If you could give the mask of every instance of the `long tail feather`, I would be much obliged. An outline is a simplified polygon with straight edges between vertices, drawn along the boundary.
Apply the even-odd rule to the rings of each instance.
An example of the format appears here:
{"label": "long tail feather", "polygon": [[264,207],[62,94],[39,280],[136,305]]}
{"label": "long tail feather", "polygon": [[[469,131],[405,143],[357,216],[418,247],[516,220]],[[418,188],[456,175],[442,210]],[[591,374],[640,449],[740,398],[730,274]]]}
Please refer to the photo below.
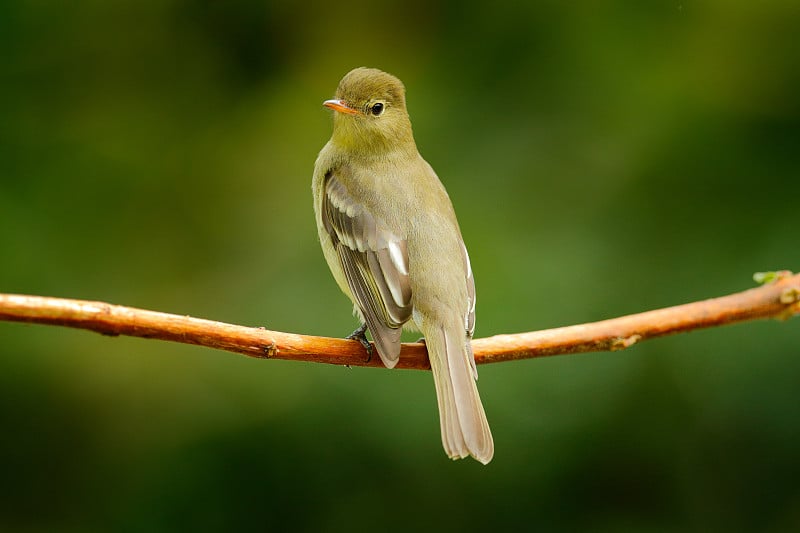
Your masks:
{"label": "long tail feather", "polygon": [[448,456],[454,459],[463,458],[470,455],[485,465],[492,460],[494,450],[493,439],[479,395],[473,373],[474,360],[469,340],[461,327],[457,323],[447,328],[435,326],[429,331],[424,331],[436,388],[439,410],[443,445]]}

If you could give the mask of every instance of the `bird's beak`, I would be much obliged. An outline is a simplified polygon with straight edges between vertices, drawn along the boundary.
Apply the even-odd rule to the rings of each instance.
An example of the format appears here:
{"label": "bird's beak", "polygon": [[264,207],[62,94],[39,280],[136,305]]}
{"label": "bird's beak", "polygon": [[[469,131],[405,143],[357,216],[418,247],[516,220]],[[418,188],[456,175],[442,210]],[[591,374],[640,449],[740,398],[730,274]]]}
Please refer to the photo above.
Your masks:
{"label": "bird's beak", "polygon": [[359,113],[357,110],[350,107],[342,100],[337,100],[328,100],[322,103],[324,106],[334,110],[342,113],[354,115]]}

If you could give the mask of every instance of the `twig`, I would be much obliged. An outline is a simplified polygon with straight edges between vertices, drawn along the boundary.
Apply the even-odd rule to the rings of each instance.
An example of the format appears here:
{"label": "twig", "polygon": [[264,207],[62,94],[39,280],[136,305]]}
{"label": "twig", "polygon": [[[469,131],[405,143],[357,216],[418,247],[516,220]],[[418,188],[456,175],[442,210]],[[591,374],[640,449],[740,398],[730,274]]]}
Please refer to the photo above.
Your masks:
{"label": "twig", "polygon": [[[257,358],[308,361],[340,365],[381,367],[380,359],[376,357],[368,361],[364,349],[358,341],[284,333],[253,327],[248,327],[91,301],[8,294],[0,294],[0,320],[64,326],[91,330],[110,336],[124,335],[173,341],[230,351]],[[623,349],[643,340],[703,328],[765,318],[785,319],[800,312],[800,275],[780,271],[775,282],[727,296],[591,323],[526,333],[495,336],[472,341],[477,364],[566,354]],[[424,344],[403,344],[398,368],[415,369],[430,369]]]}

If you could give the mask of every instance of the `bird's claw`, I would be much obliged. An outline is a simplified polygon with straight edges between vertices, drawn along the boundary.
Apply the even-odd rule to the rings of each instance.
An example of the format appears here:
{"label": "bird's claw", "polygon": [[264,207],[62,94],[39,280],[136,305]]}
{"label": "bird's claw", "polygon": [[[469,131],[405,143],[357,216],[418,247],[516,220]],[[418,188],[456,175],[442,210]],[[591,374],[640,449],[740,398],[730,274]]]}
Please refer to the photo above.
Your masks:
{"label": "bird's claw", "polygon": [[371,361],[373,353],[373,348],[371,344],[368,340],[366,335],[367,326],[365,322],[348,336],[345,338],[352,340],[357,340],[365,349],[368,355],[367,362]]}

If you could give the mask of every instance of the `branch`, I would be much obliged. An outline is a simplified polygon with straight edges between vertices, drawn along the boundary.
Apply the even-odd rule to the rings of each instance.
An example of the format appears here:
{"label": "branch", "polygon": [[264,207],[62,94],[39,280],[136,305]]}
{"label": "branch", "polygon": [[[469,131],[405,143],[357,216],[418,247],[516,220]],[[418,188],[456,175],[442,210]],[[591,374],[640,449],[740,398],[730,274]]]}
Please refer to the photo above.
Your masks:
{"label": "branch", "polygon": [[[340,365],[382,367],[379,357],[367,360],[363,347],[356,341],[285,333],[127,307],[100,302],[9,294],[0,294],[0,320],[64,326],[90,330],[112,336],[123,335],[172,341],[224,350],[258,358],[307,361]],[[774,282],[727,296],[596,322],[533,332],[489,337],[472,341],[477,364],[558,355],[623,349],[643,340],[697,329],[767,318],[786,319],[800,312],[800,274],[793,275],[789,272],[778,272]],[[415,369],[430,369],[426,349],[422,343],[403,344],[398,368]]]}

